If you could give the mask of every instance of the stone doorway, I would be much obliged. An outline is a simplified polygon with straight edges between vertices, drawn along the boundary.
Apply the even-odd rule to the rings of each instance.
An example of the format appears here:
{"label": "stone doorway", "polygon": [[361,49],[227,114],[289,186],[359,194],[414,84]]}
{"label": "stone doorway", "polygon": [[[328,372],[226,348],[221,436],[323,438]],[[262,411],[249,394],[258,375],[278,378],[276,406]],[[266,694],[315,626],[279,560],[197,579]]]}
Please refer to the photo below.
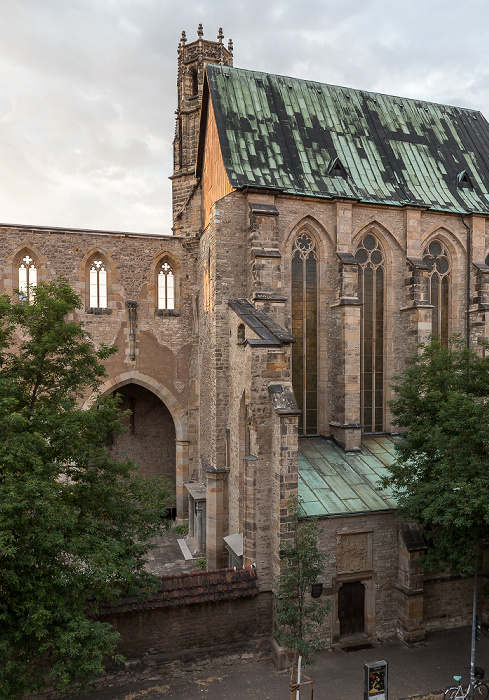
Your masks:
{"label": "stone doorway", "polygon": [[340,638],[365,634],[365,590],[364,585],[360,582],[350,582],[342,585],[338,593],[338,615],[340,627]]}

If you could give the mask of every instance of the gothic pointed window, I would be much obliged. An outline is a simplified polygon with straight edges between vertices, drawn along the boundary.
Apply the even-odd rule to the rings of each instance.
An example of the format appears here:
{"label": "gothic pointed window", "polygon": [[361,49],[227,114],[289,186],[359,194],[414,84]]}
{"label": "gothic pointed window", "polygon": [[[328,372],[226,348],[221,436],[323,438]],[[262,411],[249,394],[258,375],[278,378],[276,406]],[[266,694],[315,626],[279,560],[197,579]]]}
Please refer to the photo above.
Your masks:
{"label": "gothic pointed window", "polygon": [[299,421],[299,434],[309,435],[318,433],[318,409],[317,386],[318,363],[317,356],[317,253],[315,243],[307,233],[303,233],[295,239],[292,254],[292,333],[296,341],[292,347],[292,372],[294,392],[299,406],[302,412]]}
{"label": "gothic pointed window", "polygon": [[90,291],[89,295],[90,307],[101,309],[107,308],[107,271],[105,263],[100,257],[95,257],[90,266],[90,276],[89,285]]}
{"label": "gothic pointed window", "polygon": [[174,273],[173,268],[167,260],[165,260],[160,263],[158,270],[158,282],[157,286],[158,290],[158,310],[173,310],[175,307],[175,296]]}
{"label": "gothic pointed window", "polygon": [[37,286],[38,276],[37,266],[35,261],[29,254],[25,254],[20,261],[18,271],[18,286],[20,294],[19,295],[22,300],[32,301],[35,287]]}
{"label": "gothic pointed window", "polygon": [[384,428],[384,279],[384,256],[379,243],[373,235],[367,234],[362,240],[354,256],[359,264],[359,299],[362,303],[361,328],[361,406],[363,430],[367,433],[383,432]]}
{"label": "gothic pointed window", "polygon": [[428,264],[430,269],[429,294],[429,303],[433,305],[432,318],[432,333],[438,336],[443,344],[447,344],[449,335],[449,314],[450,292],[450,259],[448,251],[445,245],[440,240],[434,239],[425,249],[423,253],[423,261]]}

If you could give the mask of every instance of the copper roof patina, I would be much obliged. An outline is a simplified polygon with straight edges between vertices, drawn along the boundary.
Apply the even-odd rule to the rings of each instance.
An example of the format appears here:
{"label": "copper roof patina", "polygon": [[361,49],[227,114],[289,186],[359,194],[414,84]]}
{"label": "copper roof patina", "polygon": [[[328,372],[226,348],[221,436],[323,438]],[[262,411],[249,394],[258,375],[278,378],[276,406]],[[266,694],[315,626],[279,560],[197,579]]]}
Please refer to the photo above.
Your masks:
{"label": "copper roof patina", "polygon": [[[426,207],[437,211],[489,213],[489,125],[482,114],[474,110],[385,95],[281,76],[216,65],[206,64],[202,119],[206,118],[209,95],[213,105],[224,163],[231,185],[235,188],[254,187],[278,190],[286,193],[327,198],[351,198],[365,203]],[[199,172],[203,152],[201,148],[197,167]]]}
{"label": "copper roof patina", "polygon": [[387,474],[386,466],[394,460],[394,439],[382,435],[363,437],[361,450],[357,452],[344,452],[334,441],[319,437],[299,439],[299,495],[302,500],[303,516],[329,516],[348,515],[395,510],[396,503],[389,489],[379,489],[379,479]]}

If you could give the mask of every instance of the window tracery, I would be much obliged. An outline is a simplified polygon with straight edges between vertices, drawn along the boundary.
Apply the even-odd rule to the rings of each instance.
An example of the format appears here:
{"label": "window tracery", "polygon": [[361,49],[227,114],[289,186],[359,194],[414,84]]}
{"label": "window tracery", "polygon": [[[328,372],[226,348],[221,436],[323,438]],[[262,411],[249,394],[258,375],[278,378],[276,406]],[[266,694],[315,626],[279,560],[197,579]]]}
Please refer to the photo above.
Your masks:
{"label": "window tracery", "polygon": [[107,271],[105,263],[101,258],[96,257],[92,262],[90,266],[89,293],[89,297],[90,307],[102,309],[107,308]]}
{"label": "window tracery", "polygon": [[384,254],[378,241],[372,234],[366,234],[356,250],[355,257],[359,265],[359,299],[362,303],[361,330],[361,402],[362,420],[364,432],[382,432],[384,428],[384,357],[384,283],[385,279],[384,262]]}
{"label": "window tracery", "polygon": [[22,300],[33,301],[34,291],[38,281],[38,273],[36,261],[27,253],[21,259],[18,269],[18,286],[20,294],[19,295]]}
{"label": "window tracery", "polygon": [[173,268],[167,260],[165,260],[160,263],[158,270],[158,282],[157,286],[158,290],[158,302],[157,306],[158,310],[173,310],[175,307],[175,295],[174,272]]}
{"label": "window tracery", "polygon": [[315,243],[308,233],[304,232],[295,239],[292,251],[292,333],[296,341],[292,347],[292,371],[293,385],[298,405],[302,412],[299,422],[299,434],[308,435],[318,433],[318,412],[317,389],[318,368],[317,351],[317,307],[318,303],[317,294],[317,267],[318,257]]}
{"label": "window tracery", "polygon": [[432,318],[432,333],[439,336],[441,342],[445,344],[448,342],[449,330],[450,277],[451,266],[449,253],[446,247],[439,239],[435,239],[427,246],[423,252],[423,261],[430,267],[429,278],[430,276],[428,295],[429,303],[433,305]]}

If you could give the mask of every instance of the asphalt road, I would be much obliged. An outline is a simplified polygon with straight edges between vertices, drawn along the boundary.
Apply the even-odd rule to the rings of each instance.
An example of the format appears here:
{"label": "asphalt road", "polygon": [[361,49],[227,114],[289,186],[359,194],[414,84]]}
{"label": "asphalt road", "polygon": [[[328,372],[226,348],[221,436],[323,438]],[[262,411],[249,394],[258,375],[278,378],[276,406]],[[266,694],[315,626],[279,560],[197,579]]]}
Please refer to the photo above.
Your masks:
{"label": "asphalt road", "polygon": [[[397,640],[380,645],[373,649],[346,653],[341,651],[327,651],[318,656],[316,667],[304,670],[314,678],[314,700],[364,700],[363,687],[364,663],[370,661],[387,660],[389,669],[388,700],[399,700],[440,691],[452,682],[453,674],[460,674],[467,680],[470,661],[470,629],[463,628],[449,631],[429,634],[423,646],[410,649]],[[231,666],[220,666],[216,660],[206,670],[185,674],[180,678],[170,677],[161,669],[145,681],[105,689],[88,695],[88,700],[154,700],[161,699],[196,700],[201,697],[216,700],[289,700],[289,676],[277,673],[271,664],[265,661],[245,663],[241,662]],[[489,674],[489,638],[485,635],[477,644],[476,664],[485,668]],[[301,700],[308,700],[309,694],[305,692],[301,694]]]}

